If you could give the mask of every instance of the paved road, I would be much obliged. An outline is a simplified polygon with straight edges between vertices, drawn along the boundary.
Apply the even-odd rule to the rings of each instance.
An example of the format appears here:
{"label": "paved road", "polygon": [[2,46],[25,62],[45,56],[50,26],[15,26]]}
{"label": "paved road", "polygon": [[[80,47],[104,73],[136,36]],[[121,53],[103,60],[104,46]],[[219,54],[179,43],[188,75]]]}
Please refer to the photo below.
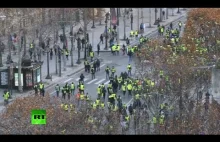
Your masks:
{"label": "paved road", "polygon": [[[86,75],[85,84],[86,91],[90,90],[89,91],[89,95],[93,96],[92,97],[92,98],[96,98],[96,89],[99,83],[105,83],[105,84],[109,81],[105,79],[105,74],[104,69],[107,65],[112,66],[113,64],[116,68],[118,74],[119,73],[126,70],[126,67],[128,63],[128,57],[126,56],[121,56],[112,58],[112,55],[109,53],[101,53],[100,59],[101,57],[103,60],[103,62],[101,64],[101,69],[102,71],[96,74],[97,78],[95,80],[91,80],[91,75]],[[64,84],[66,80],[66,82],[70,82],[74,81],[76,83],[78,79],[81,72],[71,76],[63,76],[61,80],[59,80],[59,82],[60,84]],[[53,59],[50,65],[51,67],[50,72],[53,74],[55,71],[55,63],[54,59]],[[44,64],[43,66],[42,73],[43,71],[43,76],[47,74],[46,66],[48,65]],[[54,92],[54,85],[50,87],[45,91],[49,91],[50,93]],[[157,33],[155,30],[155,32],[154,32],[149,36],[154,37],[158,34]],[[125,98],[124,101],[125,103],[129,102],[130,98]],[[74,64],[76,60],[77,57],[75,52],[74,54]],[[70,61],[71,60],[67,61],[67,65],[70,65]],[[97,40],[98,38],[97,42],[99,42],[99,38],[96,37]],[[46,61],[46,55],[44,58],[44,61]],[[81,53],[81,57],[85,54]],[[133,66],[133,72],[135,69],[133,64]],[[0,99],[2,99],[2,96],[0,96]],[[120,59],[120,63],[118,62]],[[171,17],[170,21],[172,19]],[[163,24],[163,23],[164,22],[160,23]],[[67,44],[70,45],[70,43]],[[68,72],[69,71],[65,72],[68,73]],[[3,91],[2,88],[1,91]],[[44,80],[44,77],[43,78]]]}
{"label": "paved road", "polygon": [[[112,56],[111,53],[105,53],[102,53],[100,57],[101,58],[105,57],[104,61],[101,64],[101,71],[96,73],[96,78],[92,80],[91,79],[91,74],[85,73],[82,71],[72,76],[66,77],[61,80],[63,81],[60,81],[60,85],[63,85],[68,82],[69,83],[73,82],[76,84],[78,83],[79,77],[82,72],[85,76],[85,91],[88,92],[92,99],[96,99],[97,97],[97,92],[96,90],[99,84],[104,83],[107,87],[107,85],[109,82],[110,81],[105,78],[105,70],[106,66],[112,67],[113,66],[115,67],[117,72],[115,73],[119,76],[121,72],[127,71],[126,66],[127,68],[128,60],[128,56],[121,56],[123,55],[116,56]],[[133,101],[131,101],[131,97],[127,97],[127,94],[126,97],[122,98],[122,99],[125,104],[128,104]],[[47,91],[51,93],[49,94],[53,94],[55,95],[54,87],[55,85],[48,90]],[[157,37],[158,33],[156,31],[149,36],[152,38],[153,38]],[[135,70],[135,66],[134,62],[131,63],[132,67],[132,73],[134,76]],[[178,26],[178,21],[172,24],[176,29]],[[184,23],[186,19],[186,17],[185,17],[180,20]],[[122,92],[120,91],[116,94],[122,96]]]}

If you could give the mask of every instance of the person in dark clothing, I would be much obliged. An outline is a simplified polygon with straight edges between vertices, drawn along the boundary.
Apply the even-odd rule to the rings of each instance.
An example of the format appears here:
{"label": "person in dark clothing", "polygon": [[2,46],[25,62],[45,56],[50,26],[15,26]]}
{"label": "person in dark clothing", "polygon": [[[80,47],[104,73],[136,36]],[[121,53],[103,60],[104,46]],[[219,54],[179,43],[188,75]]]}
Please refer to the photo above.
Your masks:
{"label": "person in dark clothing", "polygon": [[93,64],[94,72],[98,71],[95,69],[97,69],[96,66],[97,68],[96,64],[95,60]]}
{"label": "person in dark clothing", "polygon": [[85,78],[83,74],[81,74],[80,77],[80,81],[84,83],[84,78]]}
{"label": "person in dark clothing", "polygon": [[127,79],[128,75],[127,72],[124,72],[124,79]]}
{"label": "person in dark clothing", "polygon": [[103,34],[101,34],[100,37],[100,44],[102,42],[103,45]]}
{"label": "person in dark clothing", "polygon": [[133,115],[133,108],[131,103],[128,108],[128,110],[130,115]]}
{"label": "person in dark clothing", "polygon": [[125,45],[123,43],[122,50],[124,56],[125,54]]}
{"label": "person in dark clothing", "polygon": [[161,19],[165,20],[165,11],[162,11],[162,14],[163,18]]}
{"label": "person in dark clothing", "polygon": [[50,59],[52,60],[53,55],[53,51],[51,47],[50,52]]}
{"label": "person in dark clothing", "polygon": [[100,71],[100,60],[98,58],[96,61],[96,65],[97,71]]}
{"label": "person in dark clothing", "polygon": [[114,94],[115,93],[117,93],[117,89],[118,85],[116,81],[114,80],[112,84]]}
{"label": "person in dark clothing", "polygon": [[97,53],[99,57],[100,49],[100,45],[98,43],[97,48]]}
{"label": "person in dark clothing", "polygon": [[173,29],[173,25],[171,21],[170,25],[170,29]]}
{"label": "person in dark clothing", "polygon": [[130,43],[130,41],[128,37],[127,36],[126,43],[128,46]]}
{"label": "person in dark clothing", "polygon": [[90,73],[90,71],[91,65],[89,63],[87,66],[88,71],[87,69],[88,73]]}
{"label": "person in dark clothing", "polygon": [[103,98],[103,100],[105,100],[106,92],[107,92],[105,86],[102,88]]}
{"label": "person in dark clothing", "polygon": [[44,98],[45,91],[44,87],[42,90],[42,95]]}

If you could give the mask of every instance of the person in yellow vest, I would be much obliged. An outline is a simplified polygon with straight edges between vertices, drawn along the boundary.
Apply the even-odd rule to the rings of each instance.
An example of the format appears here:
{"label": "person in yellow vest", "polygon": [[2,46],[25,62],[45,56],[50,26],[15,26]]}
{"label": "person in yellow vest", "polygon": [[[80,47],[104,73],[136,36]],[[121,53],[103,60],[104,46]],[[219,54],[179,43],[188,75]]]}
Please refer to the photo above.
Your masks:
{"label": "person in yellow vest", "polygon": [[138,38],[138,31],[137,29],[134,33],[135,37]]}
{"label": "person in yellow vest", "polygon": [[71,88],[70,88],[72,96],[74,96],[75,92],[75,85],[73,81],[71,84]]}
{"label": "person in yellow vest", "polygon": [[131,72],[132,68],[130,64],[128,64],[127,67],[128,72],[128,76],[131,76]]}
{"label": "person in yellow vest", "polygon": [[116,53],[116,45],[113,45],[112,48],[112,54],[115,55],[116,55],[115,51]]}
{"label": "person in yellow vest", "polygon": [[80,93],[83,93],[84,95],[84,84],[81,84],[80,87]]}
{"label": "person in yellow vest", "polygon": [[124,83],[123,83],[121,87],[121,89],[123,93],[124,97],[126,93],[126,87]]}
{"label": "person in yellow vest", "polygon": [[101,106],[100,105],[100,98],[98,97],[95,101],[97,107]]}
{"label": "person in yellow vest", "polygon": [[135,97],[136,100],[139,100],[140,99],[140,95],[138,94],[136,94]]}
{"label": "person in yellow vest", "polygon": [[94,52],[92,51],[90,51],[90,55],[91,61],[92,63],[94,56]]}
{"label": "person in yellow vest", "polygon": [[85,98],[84,92],[83,91],[80,95],[80,100],[84,100]]}
{"label": "person in yellow vest", "polygon": [[133,38],[134,33],[131,29],[130,34],[130,38]]}
{"label": "person in yellow vest", "polygon": [[100,107],[102,109],[106,108],[105,107],[105,103],[103,102],[101,102]]}
{"label": "person in yellow vest", "polygon": [[67,111],[68,111],[68,104],[65,104],[64,106],[64,110]]}
{"label": "person in yellow vest", "polygon": [[67,48],[65,51],[66,58],[68,61],[69,52]]}
{"label": "person in yellow vest", "polygon": [[3,96],[4,100],[4,104],[5,106],[9,103],[8,98],[9,100],[9,91],[4,91],[4,95]]}
{"label": "person in yellow vest", "polygon": [[127,87],[128,93],[131,97],[132,93],[131,95],[132,88],[132,84],[130,83],[128,83]]}
{"label": "person in yellow vest", "polygon": [[163,115],[161,115],[159,119],[159,124],[162,126],[164,126],[164,120],[165,116]]}
{"label": "person in yellow vest", "polygon": [[44,85],[41,81],[39,84],[39,88],[42,96],[44,96]]}
{"label": "person in yellow vest", "polygon": [[129,128],[130,120],[130,119],[129,115],[126,115],[124,119],[125,119],[128,129]]}
{"label": "person in yellow vest", "polygon": [[97,88],[97,91],[98,97],[101,97],[101,89],[102,91],[100,84]]}

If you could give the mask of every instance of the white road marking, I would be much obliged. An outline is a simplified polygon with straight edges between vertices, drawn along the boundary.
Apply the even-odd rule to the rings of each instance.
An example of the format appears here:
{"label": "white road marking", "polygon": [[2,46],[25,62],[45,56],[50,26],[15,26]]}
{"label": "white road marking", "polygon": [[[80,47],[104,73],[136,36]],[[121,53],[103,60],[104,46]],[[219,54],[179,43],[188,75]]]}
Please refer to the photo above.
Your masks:
{"label": "white road marking", "polygon": [[89,82],[86,84],[91,84],[93,82],[97,80],[98,79],[94,79]]}
{"label": "white road marking", "polygon": [[94,84],[99,84],[105,80],[106,79],[103,79],[99,81]]}
{"label": "white road marking", "polygon": [[133,98],[125,105],[128,106],[130,104],[133,99]]}
{"label": "white road marking", "polygon": [[106,85],[110,82],[110,80],[106,82],[103,84]]}
{"label": "white road marking", "polygon": [[[79,79],[81,78],[78,78],[74,80],[78,81],[81,80]],[[84,81],[88,80],[88,78],[84,78]]]}
{"label": "white road marking", "polygon": [[53,91],[53,92],[50,93],[53,94],[57,91]]}
{"label": "white road marking", "polygon": [[101,68],[107,64],[104,64],[99,67]]}
{"label": "white road marking", "polygon": [[90,78],[84,78],[84,81],[86,81]]}
{"label": "white road marking", "polygon": [[65,83],[71,80],[73,78],[70,78],[65,81],[63,82]]}
{"label": "white road marking", "polygon": [[77,78],[76,81],[79,81],[80,78]]}

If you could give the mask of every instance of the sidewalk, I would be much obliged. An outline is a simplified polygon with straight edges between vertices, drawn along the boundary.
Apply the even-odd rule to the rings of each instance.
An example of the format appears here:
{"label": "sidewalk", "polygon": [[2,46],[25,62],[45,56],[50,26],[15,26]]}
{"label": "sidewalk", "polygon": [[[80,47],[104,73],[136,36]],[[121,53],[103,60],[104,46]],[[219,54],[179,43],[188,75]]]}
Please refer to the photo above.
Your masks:
{"label": "sidewalk", "polygon": [[[46,80],[45,78],[47,74],[47,68],[46,59],[46,55],[41,59],[45,59],[42,61],[46,62],[43,64],[42,71],[42,79],[45,84],[45,88],[47,88],[52,85],[59,81],[62,77],[57,77],[59,76],[55,75],[55,61],[53,62],[54,64],[54,68],[51,67],[50,70],[52,77],[52,81],[50,80]],[[69,74],[72,74],[81,71],[84,67],[83,63],[79,64],[81,65],[76,65],[77,54],[74,54],[74,67],[68,67],[69,64],[70,66],[70,59],[68,64],[67,62],[67,64],[66,71],[64,72],[62,67],[62,71],[63,75],[62,76]],[[94,51],[96,51],[96,46],[99,42],[99,38],[101,33],[103,33],[105,25],[97,26],[100,24],[96,24],[96,28],[94,30],[94,41],[95,49],[93,46]],[[185,11],[180,14],[176,14],[177,8],[174,13],[175,13],[175,16],[169,16],[169,18],[169,19],[164,22],[161,22],[161,24],[166,25],[173,21],[180,19],[184,15]],[[143,35],[147,35],[157,30],[157,27],[153,25],[154,21],[154,13],[152,8],[151,13],[151,18],[152,23],[151,24],[153,28],[146,28],[145,31],[148,31]],[[23,97],[33,93],[35,91],[31,90],[33,91],[22,92],[24,93],[18,93],[17,91],[13,91],[13,95],[14,93],[16,97]],[[120,23],[121,27],[119,28],[121,33],[123,33],[123,24],[123,18],[120,18]],[[143,20],[145,23],[147,27],[148,25],[148,21],[147,13],[145,17],[145,14]],[[91,27],[89,23],[88,29],[89,37],[90,35],[90,40],[92,39],[91,28],[89,27]],[[125,25],[127,25],[126,30],[128,35],[130,31],[130,28],[128,24]],[[137,16],[135,16],[135,8],[133,11],[134,17],[134,21],[138,21],[137,20]],[[137,28],[137,22],[133,22],[133,26],[134,31],[136,26]],[[3,99],[1,94],[0,97],[0,104],[3,104]],[[120,34],[119,40],[123,38],[123,34],[118,33]],[[66,28],[66,34],[70,33],[69,32],[69,28]],[[17,61],[19,59],[14,57],[16,56],[12,56],[16,59],[13,59],[13,61]],[[6,60],[6,54],[4,54],[4,58],[3,61]],[[70,40],[68,40],[68,45],[70,48]],[[102,52],[104,48],[104,46],[105,45],[101,46]],[[135,41],[131,41],[131,44],[135,44]],[[85,54],[81,53],[81,57],[84,57],[84,55]],[[120,41],[120,44],[124,44],[122,43],[126,41]],[[169,12],[169,15],[173,14],[170,12]],[[14,99],[14,98],[10,100],[11,101],[15,100]],[[140,17],[141,17],[141,11],[140,13]],[[141,23],[141,19],[140,18],[140,23]],[[77,50],[73,51],[76,52]],[[52,40],[51,43],[53,43]],[[53,73],[52,71],[53,69]]]}

